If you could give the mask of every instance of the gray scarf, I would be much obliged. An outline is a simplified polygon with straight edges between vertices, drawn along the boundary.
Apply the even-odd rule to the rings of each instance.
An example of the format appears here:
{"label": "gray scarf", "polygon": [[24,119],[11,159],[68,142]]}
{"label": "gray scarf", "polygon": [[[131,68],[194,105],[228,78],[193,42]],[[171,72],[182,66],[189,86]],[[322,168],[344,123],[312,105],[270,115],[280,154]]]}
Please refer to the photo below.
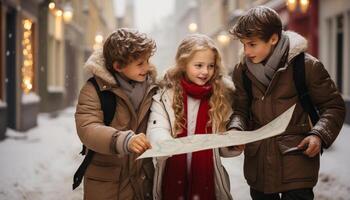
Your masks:
{"label": "gray scarf", "polygon": [[245,61],[246,63],[249,71],[263,84],[267,87],[272,79],[274,74],[275,73],[284,54],[285,54],[289,47],[289,40],[287,35],[283,32],[282,31],[281,37],[279,41],[271,55],[265,65],[261,63],[256,63],[258,64],[252,63],[246,56]]}
{"label": "gray scarf", "polygon": [[137,112],[140,104],[143,99],[145,93],[148,86],[149,85],[147,80],[143,81],[144,82],[129,81],[125,80],[120,74],[116,73],[116,78],[121,87],[127,95],[131,101],[132,105],[133,105],[136,112]]}

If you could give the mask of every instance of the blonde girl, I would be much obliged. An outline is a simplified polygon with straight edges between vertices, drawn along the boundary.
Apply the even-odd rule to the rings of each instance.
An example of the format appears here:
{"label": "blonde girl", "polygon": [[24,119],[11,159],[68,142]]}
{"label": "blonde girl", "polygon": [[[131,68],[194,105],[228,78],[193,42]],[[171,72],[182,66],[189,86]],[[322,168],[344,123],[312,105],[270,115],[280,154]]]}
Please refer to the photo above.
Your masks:
{"label": "blonde girl", "polygon": [[[233,83],[224,79],[225,75],[218,49],[212,39],[205,35],[199,34],[194,34],[188,36],[182,41],[177,50],[176,59],[176,65],[167,72],[162,83],[162,88],[153,98],[150,117],[147,130],[147,135],[152,145],[163,140],[189,136],[195,134],[219,133],[225,131],[231,113],[232,113],[230,97],[230,93],[233,92]],[[154,158],[155,169],[154,188],[153,192],[155,199],[177,200],[182,199],[218,200],[231,199],[229,182],[229,178],[221,163],[220,156],[235,156],[241,153],[241,146],[233,148],[212,149],[167,157]]]}

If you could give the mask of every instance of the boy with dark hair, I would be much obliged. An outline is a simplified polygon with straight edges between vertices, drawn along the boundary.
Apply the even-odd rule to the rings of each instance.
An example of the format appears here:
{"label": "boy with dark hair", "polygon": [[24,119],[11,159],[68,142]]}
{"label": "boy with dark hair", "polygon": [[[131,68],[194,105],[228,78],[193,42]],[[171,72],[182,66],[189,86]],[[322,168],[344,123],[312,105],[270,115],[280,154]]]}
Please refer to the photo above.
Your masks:
{"label": "boy with dark hair", "polygon": [[[330,147],[338,135],[344,121],[345,113],[345,107],[344,102],[334,83],[320,61],[305,52],[307,48],[307,41],[297,33],[282,31],[282,21],[275,11],[267,7],[261,6],[251,9],[239,19],[230,32],[234,36],[240,40],[244,47],[244,58],[234,69],[233,78],[236,88],[234,96],[234,112],[231,118],[230,128],[240,130],[256,129],[268,123],[296,103],[296,108],[287,129],[282,135],[245,145],[244,175],[250,187],[250,193],[253,200],[274,199],[314,199],[313,188],[318,181],[319,159],[321,149]],[[296,85],[300,80],[305,81],[305,87],[300,87],[304,94],[299,94],[300,88]],[[293,77],[301,72],[305,77]],[[318,112],[309,112],[315,106]],[[309,114],[315,124],[311,126]],[[310,99],[309,104],[305,103],[305,99]],[[299,67],[300,72],[296,73]]]}
{"label": "boy with dark hair", "polygon": [[[146,35],[135,30],[125,28],[121,28],[112,33],[105,41],[103,51],[99,50],[93,53],[87,61],[85,65],[86,70],[94,75],[94,81],[88,81],[81,89],[75,115],[77,131],[80,139],[87,148],[89,153],[94,152],[91,161],[83,171],[84,179],[84,199],[152,199],[153,175],[154,171],[152,159],[135,160],[139,154],[150,148],[150,144],[145,134],[152,98],[157,88],[155,84],[155,69],[150,65],[149,60],[156,48],[154,41]],[[109,92],[115,100],[114,105],[106,105],[113,108],[111,121],[106,125],[105,112],[110,111],[103,108],[99,92]],[[79,178],[74,187],[80,184]]]}

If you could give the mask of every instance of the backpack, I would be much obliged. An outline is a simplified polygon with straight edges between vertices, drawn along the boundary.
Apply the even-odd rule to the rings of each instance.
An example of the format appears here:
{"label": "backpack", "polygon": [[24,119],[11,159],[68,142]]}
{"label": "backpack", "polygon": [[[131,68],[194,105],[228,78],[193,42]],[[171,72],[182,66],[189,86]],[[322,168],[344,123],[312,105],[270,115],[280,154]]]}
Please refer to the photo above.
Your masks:
{"label": "backpack", "polygon": [[[110,91],[100,91],[100,90],[97,83],[95,78],[91,77],[88,81],[88,82],[92,83],[95,88],[98,95],[103,113],[104,119],[104,125],[109,126],[115,114],[116,104],[116,98],[115,94]],[[85,145],[82,145],[82,151],[79,153],[86,156],[85,157],[75,173],[73,179],[73,190],[79,186],[80,185],[86,170],[88,166],[91,162],[94,154],[95,152],[89,149],[88,149],[86,154],[86,149]]]}
{"label": "backpack", "polygon": [[[306,85],[305,76],[305,55],[304,53],[300,53],[294,58],[292,62],[293,64],[293,78],[294,82],[298,95],[299,100],[303,109],[309,114],[313,126],[317,123],[319,119],[319,115],[318,112],[312,102]],[[243,84],[248,96],[249,101],[249,105],[251,105],[252,97],[252,90],[251,81],[247,76],[244,70],[242,74],[243,78]]]}

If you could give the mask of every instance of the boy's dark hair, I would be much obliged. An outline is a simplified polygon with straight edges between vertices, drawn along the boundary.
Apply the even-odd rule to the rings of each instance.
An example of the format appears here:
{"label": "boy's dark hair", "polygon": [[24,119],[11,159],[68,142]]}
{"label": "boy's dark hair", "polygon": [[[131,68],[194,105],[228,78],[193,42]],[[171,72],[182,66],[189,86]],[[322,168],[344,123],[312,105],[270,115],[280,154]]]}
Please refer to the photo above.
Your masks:
{"label": "boy's dark hair", "polygon": [[103,54],[105,61],[106,67],[109,71],[114,72],[113,63],[117,62],[120,67],[124,67],[131,62],[140,58],[146,55],[153,55],[156,49],[156,45],[154,40],[148,37],[146,34],[138,32],[137,30],[126,28],[121,28],[110,34],[106,40],[103,46]]}
{"label": "boy's dark hair", "polygon": [[248,10],[247,13],[240,17],[235,25],[231,28],[229,32],[235,37],[239,39],[257,37],[262,40],[267,42],[275,32],[278,36],[280,38],[282,30],[282,23],[280,18],[277,12],[270,8],[265,6],[258,6]]}

